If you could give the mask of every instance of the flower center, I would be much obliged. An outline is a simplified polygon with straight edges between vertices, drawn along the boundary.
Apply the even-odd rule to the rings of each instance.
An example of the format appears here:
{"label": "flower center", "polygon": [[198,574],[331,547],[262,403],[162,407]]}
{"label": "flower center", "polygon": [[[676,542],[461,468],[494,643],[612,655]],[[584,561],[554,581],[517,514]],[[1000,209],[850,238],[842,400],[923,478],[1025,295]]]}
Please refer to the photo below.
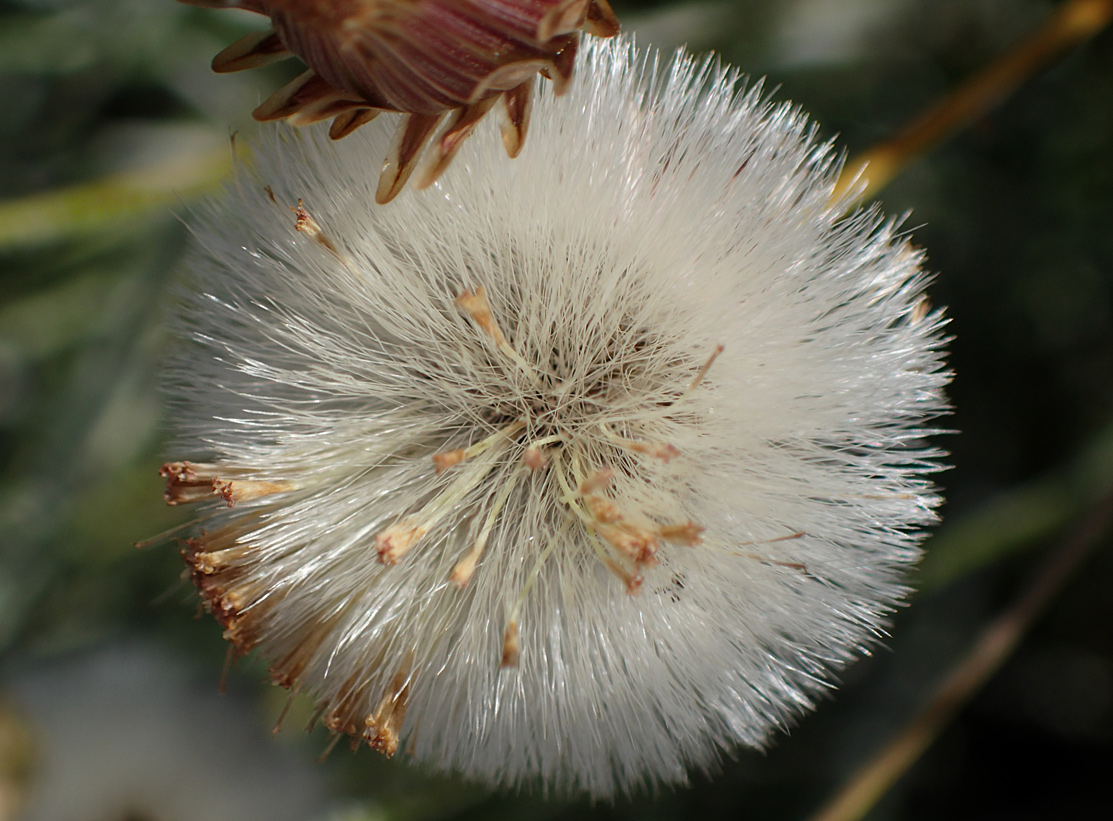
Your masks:
{"label": "flower center", "polygon": [[[478,514],[481,525],[471,547],[456,562],[449,579],[460,589],[469,583],[506,501],[529,473],[548,471],[557,505],[566,518],[558,528],[580,527],[597,556],[633,596],[641,590],[644,570],[657,564],[657,552],[662,543],[696,546],[703,528],[692,521],[663,521],[648,501],[653,495],[634,489],[651,481],[641,465],[646,459],[667,463],[681,454],[673,444],[640,435],[646,417],[664,419],[699,386],[722,347],[717,348],[680,389],[658,394],[647,404],[631,387],[649,382],[640,354],[650,343],[644,336],[621,328],[586,375],[575,376],[558,350],[553,353],[547,373],[541,374],[514,349],[496,321],[483,288],[461,293],[455,302],[475,326],[532,386],[514,401],[489,408],[485,419],[496,431],[468,447],[442,451],[431,456],[438,472],[457,471],[457,476],[423,508],[375,535],[380,561],[394,565],[469,494],[494,475],[500,487],[487,498]],[[552,549],[554,538],[538,558],[519,596],[508,603],[502,665],[517,665],[520,606]]]}
{"label": "flower center", "polygon": [[[645,571],[658,564],[658,551],[664,545],[699,545],[704,528],[684,516],[677,467],[669,463],[682,455],[669,436],[696,418],[685,402],[700,386],[722,348],[718,345],[704,360],[663,354],[664,344],[632,320],[622,320],[594,341],[571,337],[564,350],[558,344],[535,366],[510,343],[495,317],[483,287],[458,293],[455,302],[481,340],[491,347],[492,365],[501,360],[506,378],[500,388],[475,386],[473,398],[488,403],[477,419],[486,436],[467,445],[430,454],[439,481],[435,492],[416,509],[375,533],[374,546],[380,563],[395,566],[414,548],[463,516],[474,522],[465,551],[454,562],[448,581],[461,590],[468,585],[510,499],[530,478],[545,477],[531,485],[552,494],[553,532],[542,544],[520,589],[507,591],[502,666],[516,666],[519,654],[519,616],[526,597],[557,543],[584,543],[632,596],[641,592]],[[168,503],[177,504],[218,497],[230,504],[297,489],[291,481],[264,481],[235,466],[181,462],[164,465]],[[190,554],[203,591],[220,575],[221,583],[209,599],[229,608],[230,625],[242,610],[225,589],[229,580],[204,562],[219,554],[208,535]],[[298,201],[295,228],[348,267],[354,264]]]}

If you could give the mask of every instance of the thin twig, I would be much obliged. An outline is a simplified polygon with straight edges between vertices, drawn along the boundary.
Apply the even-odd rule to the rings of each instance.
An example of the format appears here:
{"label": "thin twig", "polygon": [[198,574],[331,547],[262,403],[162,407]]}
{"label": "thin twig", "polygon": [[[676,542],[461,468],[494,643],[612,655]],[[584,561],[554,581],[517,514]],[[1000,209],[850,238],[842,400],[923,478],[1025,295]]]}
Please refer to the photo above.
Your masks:
{"label": "thin twig", "polygon": [[836,199],[865,182],[854,201],[860,201],[873,197],[911,162],[935,144],[984,115],[1008,96],[1021,84],[1062,52],[1094,36],[1113,20],[1113,0],[1068,0],[1034,33],[919,116],[894,138],[877,145],[848,161],[836,186]]}
{"label": "thin twig", "polygon": [[1090,513],[1086,520],[1049,555],[1020,597],[988,626],[968,653],[960,660],[904,729],[863,766],[810,821],[856,821],[864,816],[901,775],[916,761],[960,709],[987,681],[1011,653],[1027,630],[1055,596],[1093,548],[1102,541],[1113,519],[1113,496],[1109,496]]}

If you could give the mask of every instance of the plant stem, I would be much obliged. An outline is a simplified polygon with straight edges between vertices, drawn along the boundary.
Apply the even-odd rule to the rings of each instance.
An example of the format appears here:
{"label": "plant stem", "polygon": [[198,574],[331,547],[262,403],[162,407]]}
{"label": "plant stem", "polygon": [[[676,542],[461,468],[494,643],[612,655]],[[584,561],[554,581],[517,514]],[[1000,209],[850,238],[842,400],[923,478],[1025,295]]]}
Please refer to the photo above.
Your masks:
{"label": "plant stem", "polygon": [[911,162],[939,142],[986,114],[1041,68],[1064,51],[1094,36],[1113,20],[1113,0],[1068,0],[1035,32],[912,121],[895,137],[863,152],[847,162],[836,186],[835,197],[842,196],[860,187],[852,202],[859,202],[873,197]]}
{"label": "plant stem", "polygon": [[1113,496],[1108,496],[1092,510],[1086,520],[1049,555],[1020,596],[1009,608],[988,625],[971,649],[954,667],[904,729],[859,770],[819,812],[812,816],[811,821],[855,821],[864,817],[877,801],[919,757],[967,701],[980,689],[1011,653],[1027,630],[1078,568],[1091,550],[1102,541],[1113,519]]}
{"label": "plant stem", "polygon": [[47,243],[111,228],[161,212],[212,189],[226,175],[231,163],[231,153],[225,149],[179,156],[154,166],[109,176],[89,182],[0,202],[0,251]]}

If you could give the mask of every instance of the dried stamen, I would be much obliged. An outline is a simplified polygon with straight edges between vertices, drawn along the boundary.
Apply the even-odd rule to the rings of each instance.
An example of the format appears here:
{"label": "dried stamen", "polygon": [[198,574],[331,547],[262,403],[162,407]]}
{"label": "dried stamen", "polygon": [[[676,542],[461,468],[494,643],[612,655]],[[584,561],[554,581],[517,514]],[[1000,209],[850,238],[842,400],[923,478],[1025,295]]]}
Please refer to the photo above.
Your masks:
{"label": "dried stamen", "polygon": [[536,472],[544,468],[548,463],[548,459],[542,449],[536,445],[531,445],[523,451],[523,462],[529,470]]}
{"label": "dried stamen", "polygon": [[337,253],[337,249],[330,239],[324,234],[319,224],[309,213],[305,207],[302,199],[298,198],[297,207],[290,206],[290,210],[294,211],[296,216],[296,230],[317,241],[334,253]]}
{"label": "dried stamen", "polygon": [[216,476],[216,466],[202,463],[183,462],[167,462],[160,468],[159,474],[168,481],[163,497],[167,505],[187,504],[212,498],[215,494],[212,483]]}
{"label": "dried stamen", "polygon": [[510,612],[504,637],[504,643],[501,666],[517,666],[520,653],[519,628],[519,619],[522,606],[530,591],[539,577],[541,570],[557,545],[565,539],[571,526],[571,521],[566,519],[561,525],[560,529],[554,537],[536,559],[533,567]]}
{"label": "dried stamen", "polygon": [[412,658],[399,668],[390,685],[383,695],[374,713],[366,719],[363,737],[372,749],[379,751],[390,758],[397,751],[400,735],[408,706],[410,670]]}
{"label": "dried stamen", "polygon": [[723,344],[718,344],[712,353],[698,372],[686,391],[685,395],[695,390],[701,383],[706,376],[712,365],[719,355],[723,352],[724,348]]}
{"label": "dried stamen", "polygon": [[166,530],[142,540],[133,543],[133,546],[138,549],[143,549],[166,542],[177,533],[192,527],[202,522],[203,518],[196,518],[191,520],[178,524]]}
{"label": "dried stamen", "polygon": [[[788,562],[776,560],[755,553],[737,553],[737,555],[768,565],[783,567],[804,573],[808,573],[806,564],[799,562]],[[788,535],[764,540],[739,543],[739,546],[761,545],[798,539],[807,536],[805,532],[800,531]]]}
{"label": "dried stamen", "polygon": [[502,331],[494,317],[483,286],[473,291],[464,290],[456,298],[457,305],[468,314],[478,327],[494,341],[499,350],[512,360],[536,383],[537,378],[532,368],[513,348],[506,339]]}
{"label": "dried stamen", "polygon": [[184,461],[165,463],[160,469],[159,474],[168,481],[163,499],[170,506],[199,502],[215,498],[223,498],[229,507],[239,502],[296,489],[296,485],[288,481],[272,481],[241,478],[226,478],[234,471],[211,464]]}
{"label": "dried stamen", "polygon": [[610,500],[604,497],[596,495],[589,495],[582,498],[591,516],[598,522],[605,524],[609,524],[617,522],[623,518],[617,506]]}
{"label": "dried stamen", "polygon": [[783,536],[760,540],[737,543],[738,546],[747,546],[769,544],[785,541],[794,540],[805,537],[807,534],[803,531],[796,532]]}
{"label": "dried stamen", "polygon": [[471,317],[473,321],[501,347],[508,344],[500,328],[494,319],[483,287],[479,287],[474,291],[463,291],[456,297],[456,303]]}
{"label": "dried stamen", "polygon": [[330,740],[320,755],[316,760],[317,764],[324,764],[341,740],[345,737],[343,733],[334,731]]}
{"label": "dried stamen", "polygon": [[525,422],[518,420],[499,430],[477,443],[466,448],[439,452],[432,456],[437,473],[440,474],[454,466],[463,462],[474,458],[485,452],[493,445],[501,440],[505,441],[512,440],[525,426]]}
{"label": "dried stamen", "polygon": [[412,516],[377,533],[375,537],[375,544],[379,559],[383,564],[394,565],[427,533],[428,527],[421,524],[420,519],[416,516]]}
{"label": "dried stamen", "polygon": [[593,472],[579,484],[579,494],[584,495],[592,493],[596,490],[612,486],[614,477],[613,471],[609,469],[605,468]]}
{"label": "dried stamen", "polygon": [[376,534],[375,541],[380,561],[389,565],[395,564],[440,521],[453,512],[461,501],[478,486],[496,465],[498,456],[512,444],[514,434],[525,425],[516,421],[467,449],[469,463],[450,484],[436,497],[419,511],[390,526]]}
{"label": "dried stamen", "polygon": [[601,559],[611,572],[615,574],[624,583],[627,594],[632,596],[639,594],[645,579],[639,570],[628,570],[609,556],[602,555]]}
{"label": "dried stamen", "polygon": [[774,560],[755,554],[741,554],[746,558],[758,561],[763,564],[777,566],[798,571],[803,573],[807,573],[807,567],[805,563],[793,562],[787,562]]}
{"label": "dried stamen", "polygon": [[332,731],[348,735],[362,735],[366,725],[364,719],[368,685],[366,677],[357,672],[348,677],[339,691],[339,695],[329,702],[329,707],[322,720],[324,725]]}
{"label": "dried stamen", "polygon": [[601,423],[600,426],[605,433],[609,442],[625,450],[649,456],[660,459],[666,463],[680,455],[680,451],[672,444],[652,442],[627,438],[614,433]]}
{"label": "dried stamen", "polygon": [[595,525],[594,529],[602,538],[622,555],[638,565],[652,564],[656,562],[655,555],[659,543],[656,534],[648,529],[623,521],[613,524],[605,524],[601,522]]}
{"label": "dried stamen", "polygon": [[295,686],[290,689],[287,698],[272,730],[272,735],[277,735],[280,731],[283,724],[296,698],[300,692],[300,686]]}
{"label": "dried stamen", "polygon": [[311,716],[305,728],[305,733],[311,733],[315,729],[317,724],[321,719],[328,707],[328,701],[322,701],[317,706],[314,712]]}
{"label": "dried stamen", "polygon": [[295,488],[293,483],[285,481],[272,482],[240,479],[234,480],[226,480],[215,478],[212,482],[213,492],[224,500],[230,508],[238,502],[251,500],[277,493],[286,492]]}
{"label": "dried stamen", "polygon": [[330,253],[350,271],[354,274],[356,270],[348,256],[342,253],[304,206],[303,201],[299,198],[297,207],[290,207],[296,214],[295,228],[299,233],[303,233],[326,249]]}
{"label": "dried stamen", "polygon": [[519,625],[516,618],[508,622],[504,632],[504,638],[502,654],[500,664],[503,667],[515,667],[518,665],[520,656],[520,646]]}
{"label": "dried stamen", "polygon": [[311,662],[314,656],[345,615],[347,608],[342,608],[318,621],[302,622],[291,629],[287,641],[288,650],[271,665],[268,671],[275,683],[287,689],[296,688],[305,669]]}
{"label": "dried stamen", "polygon": [[662,526],[659,530],[660,539],[670,542],[690,546],[694,546],[700,543],[702,534],[705,528],[690,521],[684,524]]}
{"label": "dried stamen", "polygon": [[464,557],[460,559],[454,567],[450,575],[450,581],[461,589],[467,584],[475,570],[476,564],[484,549],[499,515],[517,485],[519,473],[514,478],[506,480],[490,507],[485,522],[472,547]]}
{"label": "dried stamen", "polygon": [[432,457],[438,475],[466,459],[466,449],[455,449],[455,450],[436,453]]}

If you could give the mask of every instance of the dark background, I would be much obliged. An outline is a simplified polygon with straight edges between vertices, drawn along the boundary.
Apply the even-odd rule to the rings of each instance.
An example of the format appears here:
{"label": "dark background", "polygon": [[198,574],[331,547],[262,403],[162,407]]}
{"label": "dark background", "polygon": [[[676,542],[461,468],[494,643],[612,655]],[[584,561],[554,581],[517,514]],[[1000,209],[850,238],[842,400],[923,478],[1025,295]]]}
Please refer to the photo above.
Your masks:
{"label": "dark background", "polygon": [[[168,345],[159,317],[186,236],[173,214],[224,173],[230,131],[251,134],[250,109],[298,69],[293,65],[219,78],[208,71],[209,59],[259,19],[157,0],[1,0],[0,34],[0,819],[172,821],[181,818],[397,820],[551,818],[804,818],[891,734],[901,728],[988,621],[1017,596],[1045,556],[1113,490],[1113,38],[1109,30],[1063,56],[968,129],[915,162],[879,196],[888,213],[910,213],[906,223],[937,275],[930,294],[952,317],[953,434],[943,442],[955,467],[941,476],[948,501],[909,606],[898,615],[885,648],[845,672],[840,692],[763,754],[742,750],[713,777],[694,777],[692,787],[596,808],[519,796],[499,797],[364,751],[352,756],[342,748],[318,766],[326,735],[300,733],[311,709],[298,701],[276,740],[269,733],[285,699],[250,659],[230,672],[227,696],[216,695],[225,649],[216,623],[201,617],[173,543],[137,551],[132,544],[183,520],[161,503],[162,411],[157,389],[158,361]],[[1058,4],[1041,0],[814,0],[627,3],[615,7],[642,44],[712,50],[800,104],[851,154],[880,141],[1044,21]],[[870,815],[869,819],[1106,819],[1113,777],[1113,554],[1106,536],[1010,659]]]}

